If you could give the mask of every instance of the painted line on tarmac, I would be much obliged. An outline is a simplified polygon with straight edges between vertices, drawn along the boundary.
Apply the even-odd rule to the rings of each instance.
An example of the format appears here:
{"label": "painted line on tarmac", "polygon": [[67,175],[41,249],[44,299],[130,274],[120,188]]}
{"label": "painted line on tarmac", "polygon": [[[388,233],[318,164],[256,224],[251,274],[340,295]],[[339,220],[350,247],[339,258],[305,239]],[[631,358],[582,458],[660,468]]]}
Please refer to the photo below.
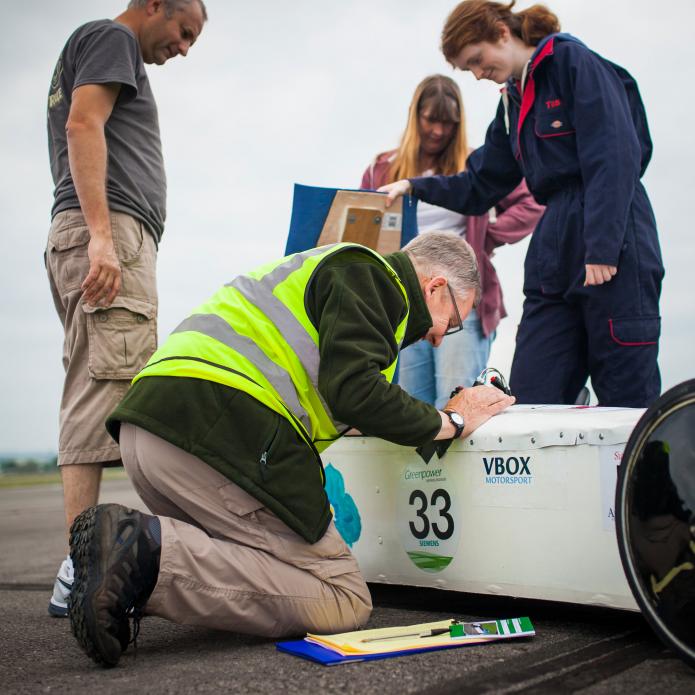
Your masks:
{"label": "painted line on tarmac", "polygon": [[560,692],[573,692],[605,680],[650,659],[661,658],[665,650],[650,632],[645,629],[623,632],[586,644],[586,639],[573,638],[554,644],[544,645],[537,650],[502,661],[496,659],[489,666],[479,670],[470,677],[463,675],[420,691],[418,695],[451,695],[470,692],[475,693],[493,692],[497,694],[530,692],[556,694]]}

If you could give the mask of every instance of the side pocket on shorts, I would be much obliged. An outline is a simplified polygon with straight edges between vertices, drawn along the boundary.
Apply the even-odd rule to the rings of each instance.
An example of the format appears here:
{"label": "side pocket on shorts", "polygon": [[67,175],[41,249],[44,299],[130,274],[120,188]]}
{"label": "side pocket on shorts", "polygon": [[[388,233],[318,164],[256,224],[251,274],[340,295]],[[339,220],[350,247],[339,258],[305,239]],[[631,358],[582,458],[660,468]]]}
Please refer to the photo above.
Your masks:
{"label": "side pocket on shorts", "polygon": [[112,305],[107,308],[95,307],[82,304],[82,309],[86,314],[88,332],[89,352],[88,368],[90,376],[95,379],[132,379],[144,366],[156,347],[156,308],[153,304],[129,297],[117,296]]}
{"label": "side pocket on shorts", "polygon": [[79,288],[89,270],[88,248],[90,237],[88,226],[81,221],[76,223],[68,221],[65,225],[57,229],[51,229],[44,258],[46,266],[54,279],[60,295]]}
{"label": "side pocket on shorts", "polygon": [[658,342],[660,334],[660,317],[655,316],[651,317],[623,318],[608,319],[610,336],[613,341],[619,345],[628,347],[653,345]]}

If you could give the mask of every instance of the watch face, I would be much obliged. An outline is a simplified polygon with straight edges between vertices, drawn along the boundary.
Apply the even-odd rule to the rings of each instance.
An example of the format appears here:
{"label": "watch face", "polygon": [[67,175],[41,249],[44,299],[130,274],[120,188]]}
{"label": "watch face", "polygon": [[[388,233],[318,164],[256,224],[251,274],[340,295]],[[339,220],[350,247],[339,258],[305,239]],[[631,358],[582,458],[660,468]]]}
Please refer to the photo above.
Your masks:
{"label": "watch face", "polygon": [[464,424],[464,420],[463,418],[459,413],[455,412],[451,412],[450,414],[451,420],[455,423],[460,426]]}

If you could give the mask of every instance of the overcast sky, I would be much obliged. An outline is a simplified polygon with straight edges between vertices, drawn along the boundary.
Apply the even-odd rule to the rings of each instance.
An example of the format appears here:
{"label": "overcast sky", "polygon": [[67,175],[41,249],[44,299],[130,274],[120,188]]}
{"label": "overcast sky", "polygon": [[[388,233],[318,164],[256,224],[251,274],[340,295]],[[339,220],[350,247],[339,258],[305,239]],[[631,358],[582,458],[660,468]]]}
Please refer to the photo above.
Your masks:
{"label": "overcast sky", "polygon": [[[168,180],[168,216],[158,264],[160,339],[217,287],[242,272],[282,254],[290,217],[292,183],[357,188],[363,171],[376,153],[397,145],[414,87],[424,76],[437,72],[455,76],[464,94],[470,145],[480,145],[499,98],[496,84],[476,82],[470,74],[451,71],[438,50],[439,32],[454,0],[322,0],[266,1],[208,0],[210,20],[187,58],[148,68],[158,105]],[[57,58],[69,34],[82,22],[118,15],[126,0],[59,1],[27,0],[5,4],[3,15],[5,30],[0,48],[4,93],[0,122],[0,198],[6,247],[0,281],[2,304],[0,451],[53,450],[57,448],[57,413],[62,383],[62,331],[53,307],[42,258],[49,224],[52,190],[47,153],[45,115],[49,81]],[[661,369],[665,388],[695,375],[692,283],[695,248],[690,201],[695,200],[693,98],[688,68],[695,62],[692,39],[695,5],[691,0],[674,0],[664,5],[648,0],[556,0],[550,4],[564,27],[602,54],[626,67],[639,81],[656,150],[645,180],[658,222],[666,271],[662,300]],[[524,244],[499,250],[495,258],[510,315],[500,326],[490,363],[508,373],[520,310]]]}

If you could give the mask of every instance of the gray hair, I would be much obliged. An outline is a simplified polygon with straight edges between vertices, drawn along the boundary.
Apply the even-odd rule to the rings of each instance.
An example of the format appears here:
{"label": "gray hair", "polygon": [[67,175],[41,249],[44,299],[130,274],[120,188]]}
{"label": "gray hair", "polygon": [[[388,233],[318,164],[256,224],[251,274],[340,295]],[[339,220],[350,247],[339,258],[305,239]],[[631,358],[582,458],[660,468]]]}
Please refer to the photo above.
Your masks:
{"label": "gray hair", "polygon": [[[185,6],[189,5],[193,2],[197,2],[201,8],[204,21],[207,21],[208,17],[206,8],[203,0],[162,0],[162,2],[166,16],[171,17],[176,11],[184,9]],[[147,4],[148,0],[130,0],[127,8],[144,8]]]}
{"label": "gray hair", "polygon": [[408,243],[402,250],[409,255],[418,273],[430,277],[440,275],[446,278],[455,294],[462,298],[469,290],[474,292],[474,307],[479,305],[481,294],[481,282],[475,253],[470,245],[460,236],[456,232],[440,231],[433,231],[420,234]]}

